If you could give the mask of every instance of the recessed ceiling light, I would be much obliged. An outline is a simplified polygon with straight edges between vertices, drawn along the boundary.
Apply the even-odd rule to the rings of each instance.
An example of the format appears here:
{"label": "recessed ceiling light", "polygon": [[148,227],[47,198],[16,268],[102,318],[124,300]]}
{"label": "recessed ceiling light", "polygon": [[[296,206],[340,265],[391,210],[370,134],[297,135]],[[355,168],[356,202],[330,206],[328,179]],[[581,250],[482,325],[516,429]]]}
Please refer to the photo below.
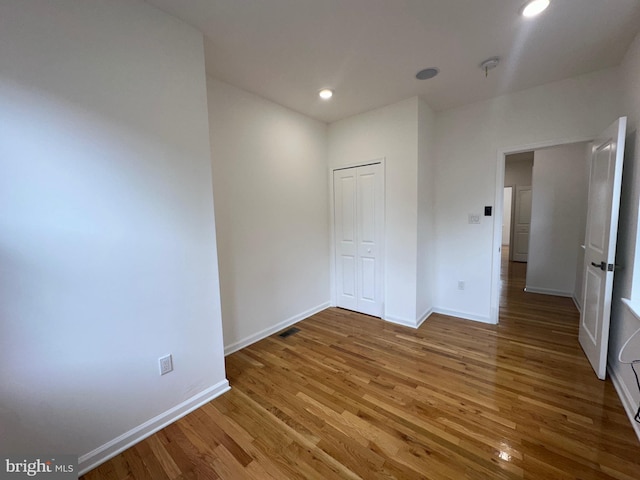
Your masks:
{"label": "recessed ceiling light", "polygon": [[550,4],[550,0],[532,0],[526,4],[522,10],[522,15],[529,18],[537,15],[544,11]]}
{"label": "recessed ceiling light", "polygon": [[323,89],[319,91],[319,95],[323,100],[327,100],[331,98],[333,95],[333,91],[330,89]]}
{"label": "recessed ceiling light", "polygon": [[416,79],[423,80],[430,79],[434,77],[439,74],[439,69],[437,68],[432,67],[421,70],[416,75]]}

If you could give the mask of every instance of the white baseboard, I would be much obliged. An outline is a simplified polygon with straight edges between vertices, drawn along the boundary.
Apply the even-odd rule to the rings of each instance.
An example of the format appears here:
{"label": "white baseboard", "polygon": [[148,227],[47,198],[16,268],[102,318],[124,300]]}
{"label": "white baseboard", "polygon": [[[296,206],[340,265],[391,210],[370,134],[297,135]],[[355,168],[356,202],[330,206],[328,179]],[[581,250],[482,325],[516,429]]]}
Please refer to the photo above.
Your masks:
{"label": "white baseboard", "polygon": [[416,329],[420,327],[425,320],[433,313],[433,309],[429,308],[426,312],[416,320],[412,320],[403,318],[386,315],[383,319],[388,322]]}
{"label": "white baseboard", "polygon": [[634,417],[638,408],[631,394],[625,384],[609,363],[608,366],[607,371],[617,392],[633,428],[640,442],[640,424],[635,421]]}
{"label": "white baseboard", "polygon": [[483,323],[491,324],[495,324],[490,317],[486,316],[479,315],[466,312],[452,310],[436,307],[433,308],[433,313],[443,314],[444,315],[456,317],[463,319],[475,321]]}
{"label": "white baseboard", "polygon": [[416,328],[418,328],[424,323],[433,312],[434,314],[434,309],[431,307],[421,315],[418,319],[417,323]]}
{"label": "white baseboard", "polygon": [[527,286],[524,290],[525,292],[530,293],[549,295],[556,296],[566,297],[573,298],[573,292],[569,292],[551,289],[542,288],[538,287],[533,287]]}
{"label": "white baseboard", "polygon": [[229,382],[225,379],[215,385],[199,393],[170,409],[160,414],[86,454],[79,457],[79,472],[80,476],[91,470],[160,430],[222,394],[230,390]]}
{"label": "white baseboard", "polygon": [[416,322],[413,320],[397,317],[386,315],[385,315],[383,319],[384,320],[391,323],[412,328],[417,328]]}
{"label": "white baseboard", "polygon": [[225,346],[224,350],[225,356],[226,356],[263,339],[283,329],[307,318],[329,307],[331,302],[326,302],[301,313],[293,316],[285,320],[231,344]]}

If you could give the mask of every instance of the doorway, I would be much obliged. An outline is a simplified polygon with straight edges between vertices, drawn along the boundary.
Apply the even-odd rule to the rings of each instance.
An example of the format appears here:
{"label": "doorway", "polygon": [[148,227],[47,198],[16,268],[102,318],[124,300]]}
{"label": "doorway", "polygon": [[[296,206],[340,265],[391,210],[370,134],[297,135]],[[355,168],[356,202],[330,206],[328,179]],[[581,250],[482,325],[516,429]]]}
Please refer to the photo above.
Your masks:
{"label": "doorway", "polygon": [[[570,213],[569,208],[579,202],[586,211],[581,194],[576,194],[576,182],[583,179],[578,172],[586,170],[585,139],[559,143],[530,145],[525,151],[515,149],[499,152],[496,182],[496,220],[503,220],[494,222],[494,252],[492,269],[491,321],[499,322],[500,302],[504,274],[509,274],[509,262],[518,261],[527,262],[519,266],[519,275],[524,274],[522,288],[532,293],[572,297],[579,289],[576,280],[578,273],[580,246],[582,242],[578,229],[584,237],[584,228],[579,226],[585,212],[574,211]],[[529,233],[528,242],[522,242],[526,247],[520,252],[515,247],[517,216],[516,200],[518,190],[526,192],[521,196],[531,207],[531,215],[524,215]],[[501,217],[509,208],[505,203],[505,187],[512,187],[512,217],[509,247],[504,240],[503,226],[506,222]],[[562,151],[579,149],[580,163],[576,166],[575,159],[561,167],[557,166],[564,157],[558,158]],[[519,178],[513,179],[513,174],[507,170],[508,161],[515,158],[520,161]],[[533,169],[533,157],[534,151],[539,164]],[[524,257],[518,253],[526,253]]]}
{"label": "doorway", "polygon": [[505,156],[503,207],[503,217],[501,263],[501,278],[500,307],[505,308],[508,293],[520,288],[524,291],[526,278],[529,244],[529,240],[531,217],[532,179],[534,152],[529,151]]}
{"label": "doorway", "polygon": [[527,263],[528,259],[532,198],[532,184],[534,151],[529,151],[505,156],[504,177],[504,189],[510,189],[511,193],[508,199],[509,205],[503,204],[504,215],[509,214],[509,232],[503,232],[503,246],[505,234],[509,236],[508,260]]}

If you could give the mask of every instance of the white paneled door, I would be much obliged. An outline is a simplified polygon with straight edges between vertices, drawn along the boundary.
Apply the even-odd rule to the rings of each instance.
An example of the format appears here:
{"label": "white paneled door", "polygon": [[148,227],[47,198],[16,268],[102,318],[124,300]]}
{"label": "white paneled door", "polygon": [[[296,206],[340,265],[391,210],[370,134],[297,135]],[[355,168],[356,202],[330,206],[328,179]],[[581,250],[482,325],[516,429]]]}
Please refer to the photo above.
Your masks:
{"label": "white paneled door", "polygon": [[594,141],[591,154],[587,222],[586,226],[583,289],[583,307],[581,313],[579,332],[579,341],[597,376],[605,380],[609,333],[611,302],[615,264],[615,258],[624,148],[626,127],[626,117],[622,117],[615,122]]}
{"label": "white paneled door", "polygon": [[514,217],[512,259],[517,262],[528,262],[529,239],[531,219],[532,201],[532,190],[531,186],[516,186],[515,214]]}
{"label": "white paneled door", "polygon": [[334,211],[336,294],[336,306],[379,317],[382,317],[383,299],[382,241],[384,230],[384,182],[382,165],[378,164],[335,170],[333,174],[334,192]]}

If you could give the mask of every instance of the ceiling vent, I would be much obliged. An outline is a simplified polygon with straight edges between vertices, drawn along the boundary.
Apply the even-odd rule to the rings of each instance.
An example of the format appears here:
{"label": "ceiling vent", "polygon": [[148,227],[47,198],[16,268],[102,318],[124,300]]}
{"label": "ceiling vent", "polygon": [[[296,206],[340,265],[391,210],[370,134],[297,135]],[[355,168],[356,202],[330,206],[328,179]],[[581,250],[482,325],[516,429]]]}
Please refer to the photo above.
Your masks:
{"label": "ceiling vent", "polygon": [[425,80],[430,79],[434,77],[439,74],[439,70],[438,68],[430,67],[431,68],[427,68],[420,71],[416,74],[416,78],[419,80]]}

